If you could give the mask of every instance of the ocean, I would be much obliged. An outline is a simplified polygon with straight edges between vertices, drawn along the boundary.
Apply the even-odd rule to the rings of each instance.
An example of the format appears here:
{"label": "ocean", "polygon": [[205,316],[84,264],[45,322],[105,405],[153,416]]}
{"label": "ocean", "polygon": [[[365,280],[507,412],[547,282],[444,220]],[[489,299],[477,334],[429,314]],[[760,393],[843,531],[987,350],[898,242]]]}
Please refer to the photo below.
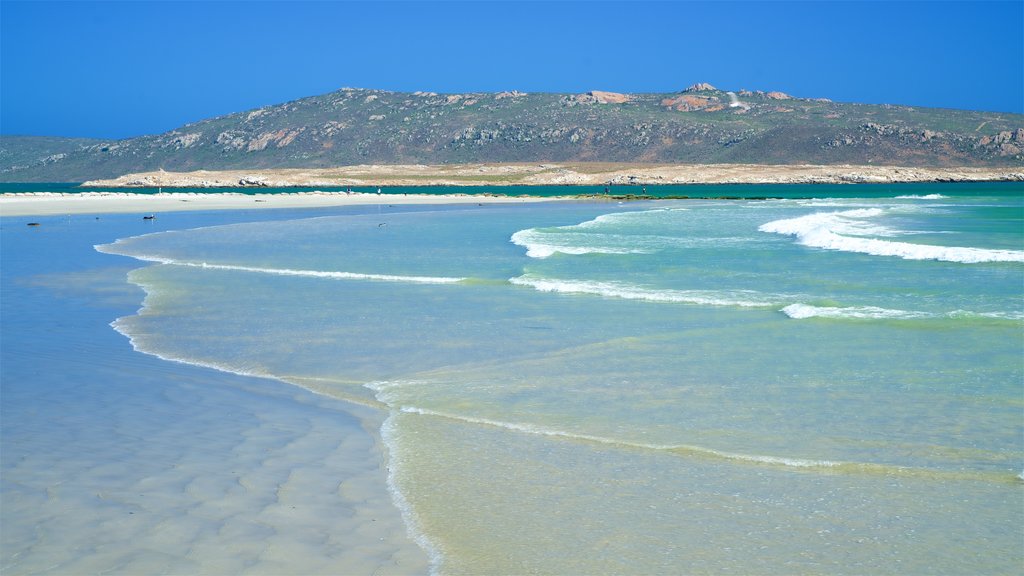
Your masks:
{"label": "ocean", "polygon": [[443,574],[568,574],[1017,573],[1024,564],[1024,192],[1021,184],[919,184],[876,186],[727,186],[702,195],[735,199],[561,202],[508,206],[380,206],[322,216],[205,226],[129,236],[95,249],[144,261],[127,278],[146,292],[140,311],[111,320],[136,350],[165,359],[282,381],[380,413],[389,491],[411,536],[429,556],[431,572]]}

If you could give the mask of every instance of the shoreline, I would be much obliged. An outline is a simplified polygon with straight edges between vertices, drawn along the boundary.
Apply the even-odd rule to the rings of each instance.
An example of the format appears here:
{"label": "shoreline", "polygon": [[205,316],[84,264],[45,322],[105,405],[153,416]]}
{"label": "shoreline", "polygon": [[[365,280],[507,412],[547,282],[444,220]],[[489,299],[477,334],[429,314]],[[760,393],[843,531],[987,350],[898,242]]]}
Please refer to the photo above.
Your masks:
{"label": "shoreline", "polygon": [[83,188],[185,187],[190,188],[332,187],[439,186],[469,187],[490,186],[563,186],[721,184],[824,184],[1001,181],[1024,181],[1024,167],[919,167],[855,165],[688,164],[684,165],[589,162],[567,162],[563,163],[510,163],[443,165],[365,165],[310,169],[301,168],[175,172],[158,171],[128,174],[116,178],[87,181],[82,184]]}
{"label": "shoreline", "polygon": [[337,192],[301,192],[285,194],[205,193],[175,193],[141,194],[129,192],[84,192],[80,193],[34,192],[0,194],[0,217],[31,216],[47,216],[73,214],[147,213],[216,210],[235,210],[332,207],[383,204],[484,204],[540,202],[565,199],[542,197],[517,197],[458,194],[436,195],[385,195]]}

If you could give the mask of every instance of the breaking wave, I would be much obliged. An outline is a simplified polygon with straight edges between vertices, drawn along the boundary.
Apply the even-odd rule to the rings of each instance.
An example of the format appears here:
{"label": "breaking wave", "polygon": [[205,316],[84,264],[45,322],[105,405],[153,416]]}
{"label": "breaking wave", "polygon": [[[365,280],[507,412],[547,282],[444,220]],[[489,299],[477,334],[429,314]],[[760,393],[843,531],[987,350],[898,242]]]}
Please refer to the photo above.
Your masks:
{"label": "breaking wave", "polygon": [[935,260],[964,263],[1003,262],[1024,262],[1024,251],[926,245],[863,237],[868,236],[893,236],[901,233],[866,220],[884,214],[882,209],[872,208],[830,212],[819,212],[795,218],[778,220],[761,225],[759,231],[797,237],[799,244],[812,247],[880,256],[892,256],[910,260]]}
{"label": "breaking wave", "polygon": [[525,275],[508,280],[513,285],[526,286],[542,292],[589,294],[635,300],[672,303],[682,303],[717,306],[760,307],[777,306],[786,297],[767,295],[754,291],[741,290],[721,291],[654,289],[619,282],[551,279]]}
{"label": "breaking wave", "polygon": [[546,258],[556,253],[575,255],[596,253],[601,254],[649,254],[668,248],[692,245],[696,240],[672,236],[637,233],[613,233],[601,230],[614,226],[641,226],[649,228],[653,219],[664,213],[670,218],[672,213],[689,210],[684,208],[666,208],[655,210],[604,214],[578,224],[549,228],[532,228],[518,231],[511,236],[510,241],[527,249],[527,256],[535,258]]}
{"label": "breaking wave", "polygon": [[526,256],[543,259],[558,253],[573,255],[579,255],[592,253],[609,254],[638,254],[651,253],[655,250],[648,248],[610,245],[609,238],[605,235],[590,234],[585,236],[581,234],[572,234],[572,239],[577,241],[584,238],[595,240],[606,240],[602,242],[596,242],[590,245],[571,244],[567,242],[558,242],[560,235],[535,229],[529,229],[515,232],[510,239],[512,243],[527,248]]}
{"label": "breaking wave", "polygon": [[1019,321],[1024,320],[1024,312],[975,312],[963,310],[959,310],[943,313],[892,309],[870,306],[838,307],[826,306],[817,306],[800,303],[795,303],[782,308],[780,312],[793,319],[821,318],[840,319],[880,319],[903,320],[934,319],[962,319]]}
{"label": "breaking wave", "polygon": [[870,306],[852,307],[822,307],[798,303],[782,308],[781,312],[793,319],[802,319],[818,317],[823,318],[889,319],[919,319],[935,317],[932,313],[889,309]]}

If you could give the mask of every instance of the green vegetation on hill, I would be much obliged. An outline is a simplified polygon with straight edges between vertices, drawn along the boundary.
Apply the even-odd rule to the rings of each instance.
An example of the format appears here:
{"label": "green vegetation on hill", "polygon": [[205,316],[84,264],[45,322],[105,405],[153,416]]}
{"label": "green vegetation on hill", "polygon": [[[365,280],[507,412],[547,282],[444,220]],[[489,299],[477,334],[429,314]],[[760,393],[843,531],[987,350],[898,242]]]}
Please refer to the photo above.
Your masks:
{"label": "green vegetation on hill", "polygon": [[576,95],[516,92],[460,94],[408,93],[350,89],[196,122],[162,134],[115,141],[7,136],[0,138],[0,181],[78,181],[152,170],[186,171],[204,169],[310,168],[362,164],[418,164],[579,161],[669,163],[858,164],[921,166],[1024,166],[1024,115],[830,102],[826,100],[793,98],[777,92],[723,92],[707,85],[698,85],[673,94],[620,94],[597,92]]}

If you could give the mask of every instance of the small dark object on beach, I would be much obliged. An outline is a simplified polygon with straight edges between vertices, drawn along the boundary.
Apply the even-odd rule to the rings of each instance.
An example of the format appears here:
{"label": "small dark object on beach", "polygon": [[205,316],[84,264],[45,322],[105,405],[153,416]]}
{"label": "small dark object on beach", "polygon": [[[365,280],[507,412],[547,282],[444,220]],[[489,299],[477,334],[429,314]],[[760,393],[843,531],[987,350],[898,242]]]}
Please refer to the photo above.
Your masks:
{"label": "small dark object on beach", "polygon": [[152,220],[156,218],[155,215],[149,215],[147,216],[143,216],[143,219],[146,220]]}
{"label": "small dark object on beach", "polygon": [[26,224],[29,226],[40,226],[40,223],[36,222],[30,222]]}

